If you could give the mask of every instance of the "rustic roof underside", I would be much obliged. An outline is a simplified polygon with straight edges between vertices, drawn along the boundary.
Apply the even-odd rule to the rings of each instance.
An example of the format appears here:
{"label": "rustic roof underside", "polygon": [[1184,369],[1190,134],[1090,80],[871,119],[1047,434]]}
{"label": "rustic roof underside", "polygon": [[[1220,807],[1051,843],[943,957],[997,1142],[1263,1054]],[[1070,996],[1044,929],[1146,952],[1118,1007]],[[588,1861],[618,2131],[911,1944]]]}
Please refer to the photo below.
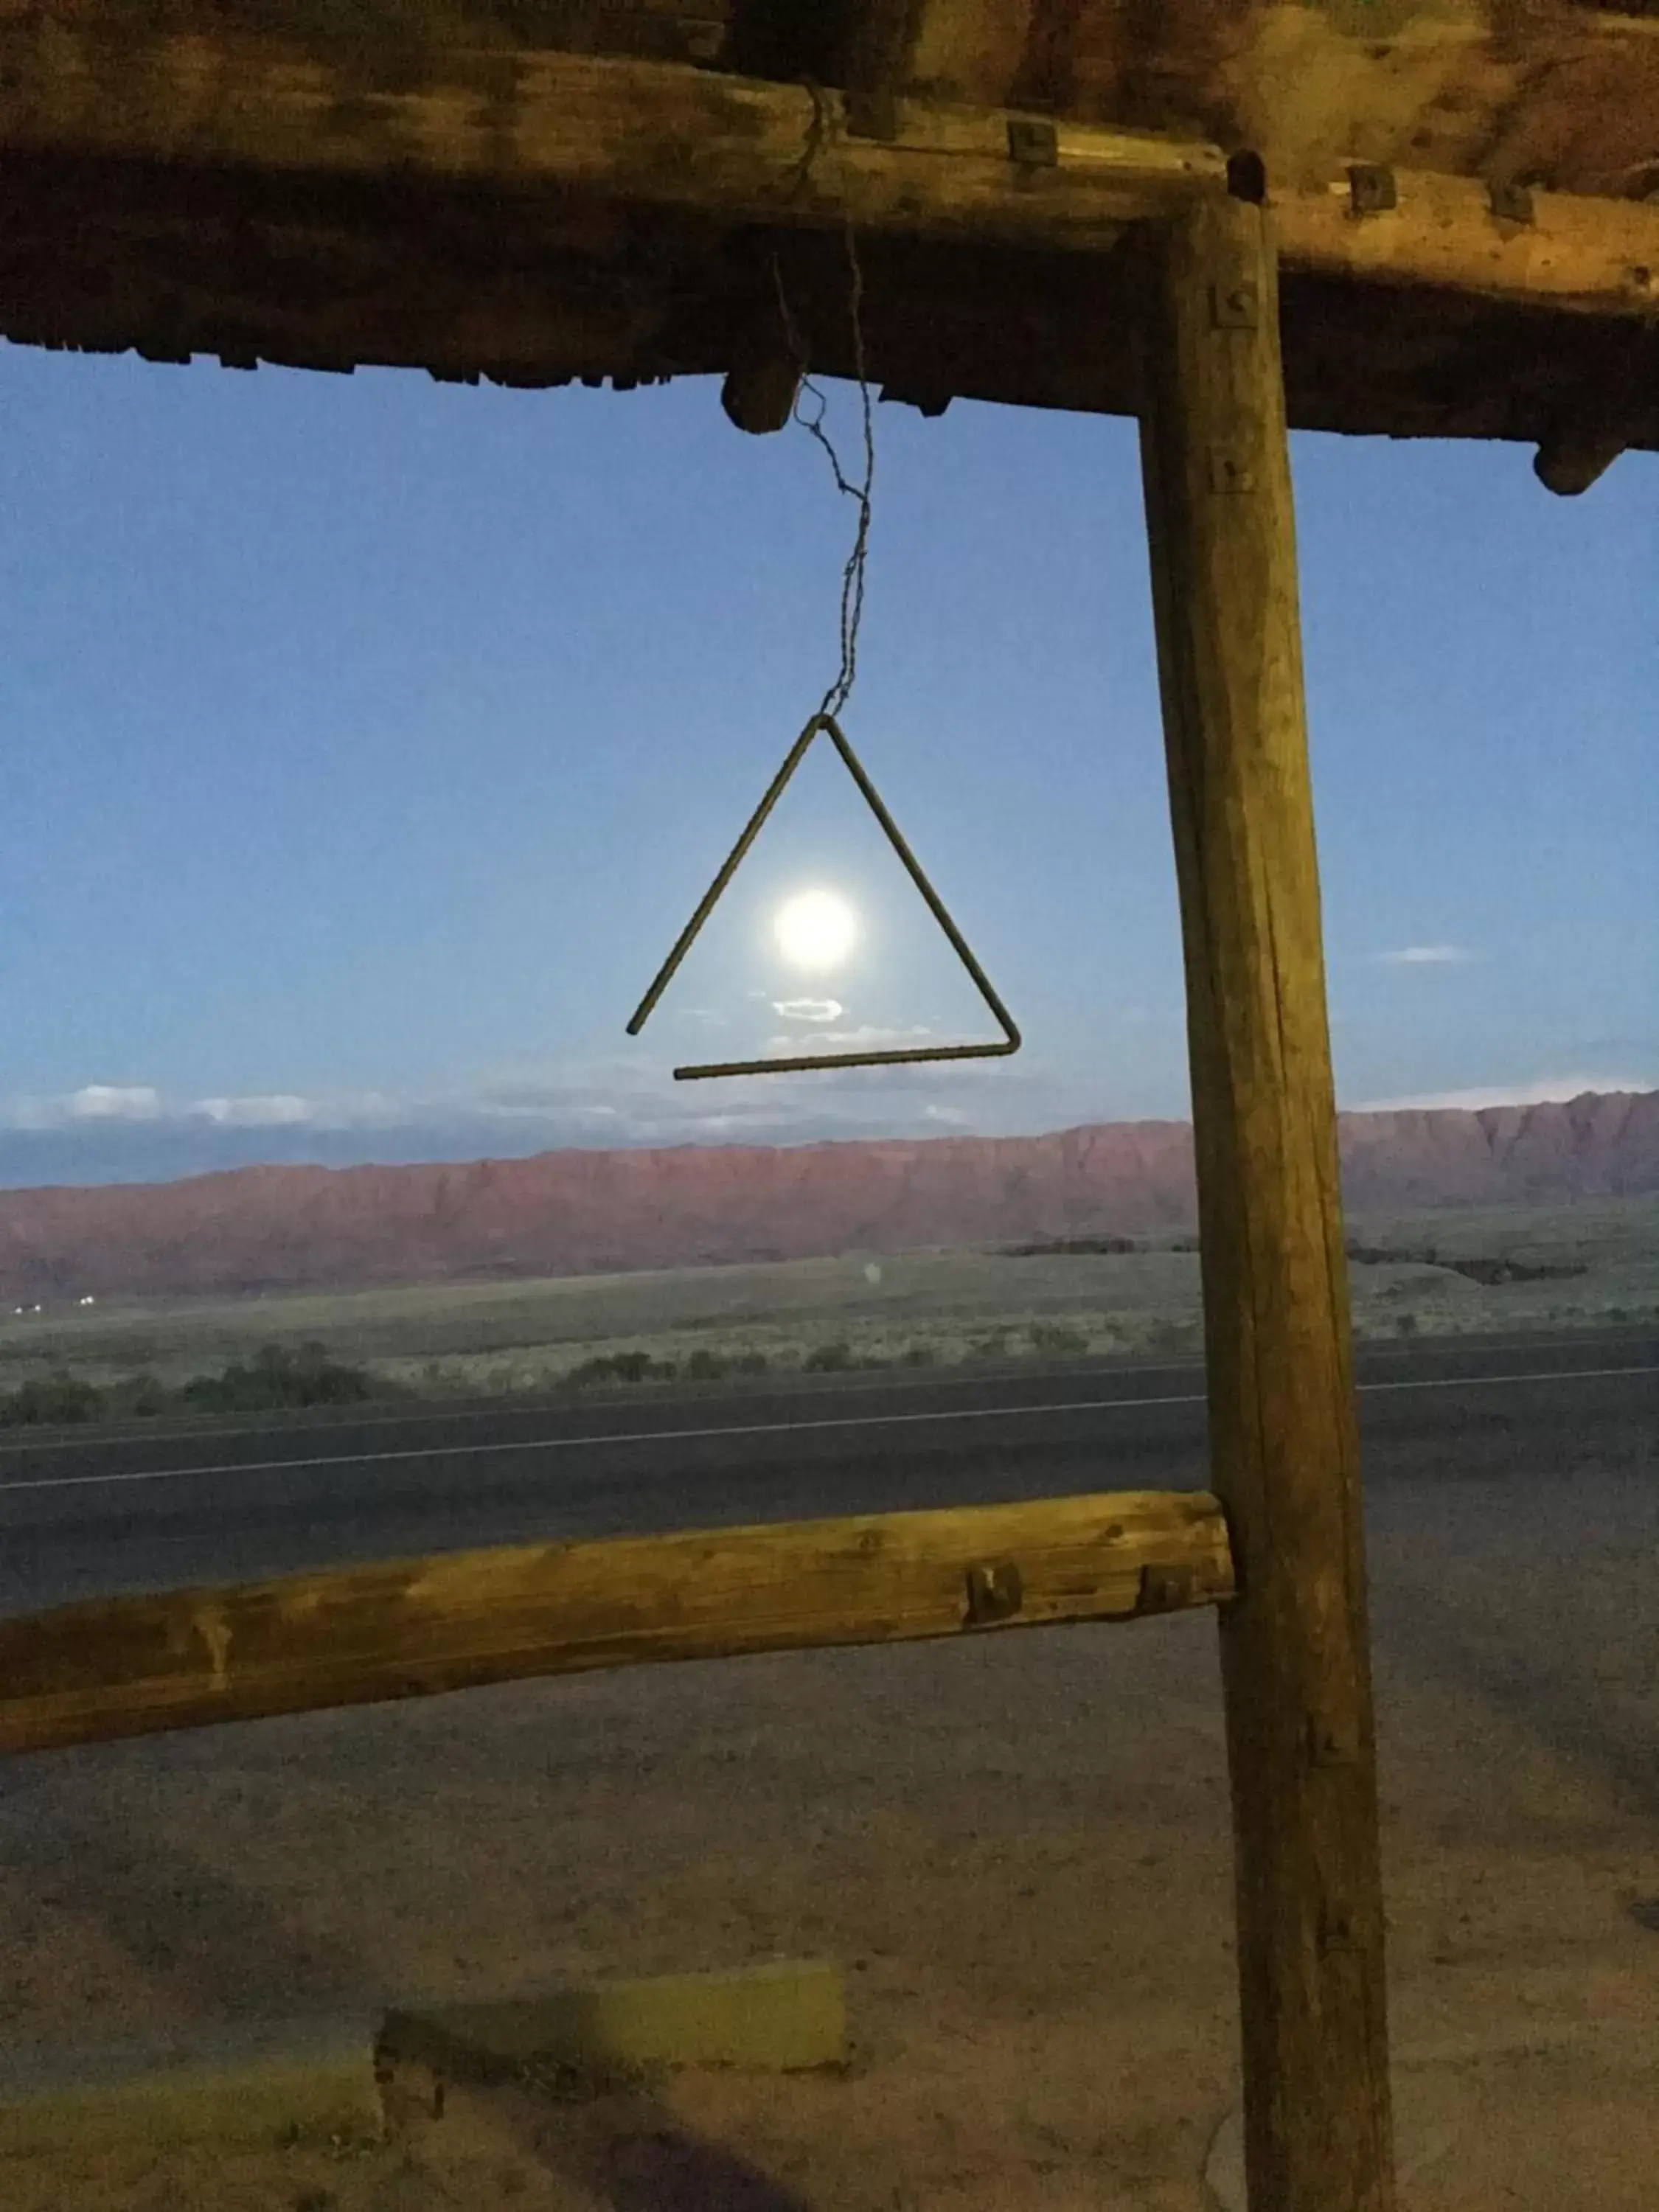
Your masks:
{"label": "rustic roof underside", "polygon": [[[730,207],[656,204],[599,190],[532,191],[408,161],[313,166],[274,143],[270,159],[228,158],[210,133],[121,137],[126,78],[112,65],[58,127],[43,118],[40,70],[88,67],[77,39],[172,40],[174,53],[211,55],[225,40],[349,80],[371,129],[377,102],[454,56],[586,54],[678,64],[711,76],[846,88],[876,136],[920,102],[1048,118],[1258,153],[1287,222],[1283,299],[1287,391],[1293,424],[1339,430],[1542,440],[1585,422],[1621,444],[1659,448],[1659,8],[1611,13],[1556,0],[0,0],[0,334],[24,343],[340,369],[380,362],[530,386],[726,372],[774,295],[775,255],[814,367],[835,374],[852,368],[844,246],[836,229],[733,220]],[[1095,250],[881,229],[860,234],[867,363],[889,395],[936,409],[955,396],[1115,412],[1136,406],[1126,242]],[[1424,259],[1365,270],[1297,252],[1291,202],[1344,190],[1352,164],[1580,198],[1577,235],[1604,210],[1610,244],[1594,285],[1494,282]]]}

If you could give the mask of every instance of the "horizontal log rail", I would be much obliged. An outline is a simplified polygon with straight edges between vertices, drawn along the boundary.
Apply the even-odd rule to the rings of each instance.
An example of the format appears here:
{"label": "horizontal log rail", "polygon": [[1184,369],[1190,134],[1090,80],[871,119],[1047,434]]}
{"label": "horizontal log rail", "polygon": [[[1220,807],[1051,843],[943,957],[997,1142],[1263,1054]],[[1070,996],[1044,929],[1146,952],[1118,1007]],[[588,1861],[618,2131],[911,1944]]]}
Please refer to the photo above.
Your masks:
{"label": "horizontal log rail", "polygon": [[[241,33],[166,33],[32,15],[0,21],[0,158],[66,156],[323,177],[435,182],[678,210],[729,224],[826,226],[848,220],[865,230],[1098,252],[1131,223],[1226,189],[1224,151],[1200,142],[914,100],[897,101],[893,141],[848,135],[844,95],[669,64],[538,52],[309,46]],[[1364,199],[1346,172],[1313,190],[1268,181],[1281,258],[1286,269],[1611,315],[1659,318],[1659,205],[1540,191],[1492,197],[1481,179],[1401,170]]]}
{"label": "horizontal log rail", "polygon": [[28,19],[0,22],[0,149],[394,180],[402,174],[517,190],[555,189],[769,225],[837,223],[975,237],[1013,236],[1095,248],[1115,240],[1123,223],[1225,185],[1225,161],[1214,147],[1152,135],[1050,125],[1053,160],[1025,162],[1012,157],[1007,114],[910,103],[895,143],[848,136],[843,94],[660,63],[537,52],[434,48],[416,55],[355,46],[346,54],[238,33],[173,35]]}
{"label": "horizontal log rail", "polygon": [[646,1662],[936,1638],[992,1629],[1115,1620],[1218,1602],[1234,1595],[1231,1553],[1223,1510],[1211,1494],[1149,1492],[484,1550],[338,1569],[251,1583],[75,1602],[37,1615],[0,1620],[0,1751],[17,1753]]}

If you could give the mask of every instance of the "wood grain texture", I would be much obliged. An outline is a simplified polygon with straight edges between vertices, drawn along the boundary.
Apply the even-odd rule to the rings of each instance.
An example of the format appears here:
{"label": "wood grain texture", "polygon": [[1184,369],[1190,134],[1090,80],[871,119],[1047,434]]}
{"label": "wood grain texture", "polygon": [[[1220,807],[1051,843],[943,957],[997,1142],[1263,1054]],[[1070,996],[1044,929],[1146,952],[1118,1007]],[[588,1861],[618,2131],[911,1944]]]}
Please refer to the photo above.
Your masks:
{"label": "wood grain texture", "polygon": [[638,1663],[943,1638],[987,1629],[1114,1620],[1224,1601],[1233,1590],[1226,1523],[1207,1493],[1124,1492],[1019,1504],[453,1553],[229,1586],[75,1603],[34,1617],[0,1620],[0,1751],[21,1752]]}
{"label": "wood grain texture", "polygon": [[[1639,198],[1659,184],[1659,13],[1650,0],[1606,9],[1577,0],[908,0],[915,8],[911,88],[977,107],[1022,106],[1115,128],[1166,129],[1257,149],[1276,183],[1310,183],[1345,159],[1381,161],[1473,177],[1531,179],[1566,191]],[[227,27],[407,64],[445,47],[583,52],[717,63],[740,74],[845,86],[870,52],[870,20],[906,5],[907,0],[0,0],[0,15],[83,27],[93,21],[211,38]]]}
{"label": "wood grain texture", "polygon": [[1271,199],[1280,257],[1288,268],[1395,288],[1414,287],[1650,321],[1659,320],[1659,205],[1540,191],[1532,192],[1530,221],[1507,221],[1493,214],[1488,187],[1478,180],[1397,169],[1393,174],[1398,204],[1385,212],[1357,217],[1351,212],[1346,174],[1310,190],[1273,190]]}
{"label": "wood grain texture", "polygon": [[1161,211],[1195,191],[1219,190],[1224,167],[1215,149],[1196,143],[1062,125],[1058,162],[1032,175],[1009,161],[1006,118],[1000,112],[907,105],[894,143],[848,136],[843,94],[655,63],[552,53],[443,51],[413,58],[337,53],[235,34],[151,37],[52,21],[0,21],[0,153],[69,155],[314,176],[428,177],[517,191],[580,192],[648,205],[714,211],[729,222],[836,225],[974,237],[1050,238],[1089,251],[1113,242],[1125,221]]}
{"label": "wood grain texture", "polygon": [[1292,506],[1279,356],[1276,265],[1263,210],[1235,200],[1196,211],[1149,251],[1143,323],[1147,362],[1142,441],[1160,675],[1183,930],[1215,1488],[1230,1516],[1240,1589],[1220,1632],[1232,1795],[1249,2197],[1267,2212],[1392,2212],[1393,2191],[1375,1756],[1355,1407],[1301,660]]}
{"label": "wood grain texture", "polygon": [[[305,178],[420,179],[694,211],[724,222],[817,227],[851,221],[864,229],[1097,254],[1127,223],[1221,187],[1222,153],[1204,140],[1057,121],[1053,166],[1027,167],[1009,160],[1006,112],[899,100],[893,143],[849,135],[845,96],[644,60],[498,49],[350,53],[228,32],[188,37],[0,17],[0,155],[106,159]],[[1349,215],[1341,167],[1301,187],[1273,179],[1282,255],[1289,266],[1363,283],[1430,288],[1619,315],[1659,318],[1659,204],[1538,191],[1529,224],[1498,221],[1479,179],[1400,171],[1396,209],[1361,220]],[[869,67],[907,68],[902,11],[872,48]]]}

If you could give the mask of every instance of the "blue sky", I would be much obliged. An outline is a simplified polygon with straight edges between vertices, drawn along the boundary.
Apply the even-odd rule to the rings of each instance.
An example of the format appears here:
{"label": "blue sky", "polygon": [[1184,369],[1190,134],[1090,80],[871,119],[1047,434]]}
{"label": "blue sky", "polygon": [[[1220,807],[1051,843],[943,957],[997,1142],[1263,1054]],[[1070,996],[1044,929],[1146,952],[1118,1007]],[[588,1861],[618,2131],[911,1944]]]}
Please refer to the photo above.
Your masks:
{"label": "blue sky", "polygon": [[[867,611],[848,732],[1026,1035],[1014,1060],[918,1071],[676,1085],[673,1062],[765,1050],[781,1036],[971,1038],[988,1024],[828,754],[812,757],[670,994],[636,1042],[624,1021],[835,667],[837,586],[854,516],[805,434],[743,437],[702,380],[627,395],[447,387],[410,374],[240,373],[0,349],[0,1183],[150,1177],[261,1158],[389,1159],[527,1152],[550,1146],[1028,1130],[1187,1112],[1179,947],[1133,425],[957,404],[939,422],[882,405]],[[1294,441],[1315,781],[1340,1103],[1564,1096],[1585,1086],[1659,1085],[1659,456],[1630,455],[1579,501],[1544,493],[1522,448],[1299,438]],[[809,882],[840,887],[864,924],[848,967],[811,980],[780,967],[768,927],[779,899]],[[856,394],[832,387],[831,426],[854,443]]]}

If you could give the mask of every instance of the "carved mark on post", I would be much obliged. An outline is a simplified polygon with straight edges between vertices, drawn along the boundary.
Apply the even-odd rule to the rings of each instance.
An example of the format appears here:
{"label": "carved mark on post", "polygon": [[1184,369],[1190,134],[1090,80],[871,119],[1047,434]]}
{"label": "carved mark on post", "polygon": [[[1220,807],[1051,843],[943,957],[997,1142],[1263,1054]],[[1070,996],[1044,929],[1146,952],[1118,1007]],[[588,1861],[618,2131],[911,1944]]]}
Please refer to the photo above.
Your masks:
{"label": "carved mark on post", "polygon": [[229,1685],[228,1662],[231,1641],[231,1630],[222,1607],[214,1605],[204,1607],[196,1619],[195,1626],[207,1654],[210,1670],[211,1688],[216,1693],[223,1691]]}
{"label": "carved mark on post", "polygon": [[1024,1600],[1023,1579],[1017,1563],[1007,1562],[993,1565],[976,1564],[968,1570],[965,1624],[973,1626],[990,1626],[1013,1617],[1021,1610]]}
{"label": "carved mark on post", "polygon": [[1229,495],[1250,493],[1256,489],[1256,477],[1245,458],[1226,448],[1218,447],[1212,449],[1209,457],[1209,488],[1212,492]]}
{"label": "carved mark on post", "polygon": [[1356,217],[1364,217],[1394,210],[1398,206],[1398,193],[1393,168],[1379,164],[1352,164],[1348,169],[1350,214]]}
{"label": "carved mark on post", "polygon": [[1353,1765],[1358,1756],[1358,1741],[1351,1723],[1316,1713],[1310,1717],[1308,1727],[1309,1756],[1314,1767],[1334,1767]]}
{"label": "carved mark on post", "polygon": [[1138,1615],[1181,1609],[1192,1602],[1194,1579],[1192,1570],[1183,1567],[1163,1567],[1148,1565],[1141,1568],[1136,1608]]}
{"label": "carved mark on post", "polygon": [[1253,331],[1257,327],[1259,313],[1258,287],[1248,279],[1230,285],[1212,284],[1210,288],[1211,319],[1213,328]]}

